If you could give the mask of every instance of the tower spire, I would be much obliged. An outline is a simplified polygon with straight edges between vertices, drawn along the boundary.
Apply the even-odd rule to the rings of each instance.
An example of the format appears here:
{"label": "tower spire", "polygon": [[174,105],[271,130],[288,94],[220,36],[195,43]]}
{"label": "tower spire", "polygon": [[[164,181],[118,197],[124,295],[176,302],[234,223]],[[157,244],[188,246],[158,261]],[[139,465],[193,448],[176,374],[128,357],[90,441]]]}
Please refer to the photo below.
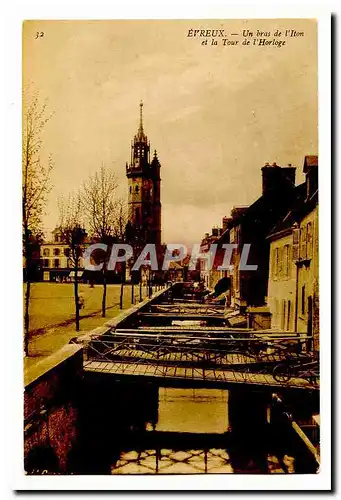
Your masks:
{"label": "tower spire", "polygon": [[140,104],[140,115],[139,132],[140,134],[144,134],[143,125],[143,102],[141,99]]}

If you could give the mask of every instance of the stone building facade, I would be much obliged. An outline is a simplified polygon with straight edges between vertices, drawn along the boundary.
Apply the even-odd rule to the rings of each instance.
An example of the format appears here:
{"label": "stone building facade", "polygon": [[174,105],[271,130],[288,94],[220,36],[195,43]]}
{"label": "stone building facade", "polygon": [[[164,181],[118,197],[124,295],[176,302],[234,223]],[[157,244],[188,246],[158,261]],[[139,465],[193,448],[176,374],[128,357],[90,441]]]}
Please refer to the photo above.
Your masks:
{"label": "stone building facade", "polygon": [[[40,256],[43,281],[67,281],[72,279],[73,266],[70,256],[70,248],[63,239],[59,228],[55,228],[51,233],[51,237],[45,242],[40,245]],[[81,275],[84,268],[83,258],[81,256],[79,266],[80,271],[79,276]]]}
{"label": "stone building facade", "polygon": [[268,238],[270,242],[270,272],[268,288],[268,304],[271,315],[271,327],[275,329],[294,331],[311,335],[314,340],[307,346],[317,351],[319,347],[319,275],[318,214],[318,158],[314,156],[306,156],[304,162],[305,182],[296,188],[296,197],[295,202],[285,217],[281,220],[271,232]]}

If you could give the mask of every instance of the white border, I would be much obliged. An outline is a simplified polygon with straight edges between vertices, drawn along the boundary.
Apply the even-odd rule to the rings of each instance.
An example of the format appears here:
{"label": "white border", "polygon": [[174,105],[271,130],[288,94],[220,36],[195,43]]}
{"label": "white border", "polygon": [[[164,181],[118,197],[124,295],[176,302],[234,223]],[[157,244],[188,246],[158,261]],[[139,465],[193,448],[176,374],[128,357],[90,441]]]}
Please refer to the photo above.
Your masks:
{"label": "white border", "polygon": [[[5,137],[5,189],[1,201],[1,212],[5,216],[5,228],[6,240],[11,242],[11,263],[6,268],[6,313],[5,324],[6,350],[10,355],[3,358],[5,371],[1,379],[6,382],[7,394],[9,401],[8,419],[0,426],[6,430],[7,458],[7,481],[12,489],[48,490],[210,490],[329,490],[331,468],[330,459],[331,441],[330,430],[331,406],[329,369],[331,356],[330,333],[331,329],[330,306],[331,302],[330,245],[331,240],[330,219],[331,154],[330,149],[330,85],[331,81],[330,54],[330,13],[320,7],[308,7],[296,4],[273,6],[273,2],[233,6],[224,4],[195,2],[189,5],[177,0],[167,4],[145,1],[133,3],[125,1],[119,8],[108,1],[91,5],[78,1],[70,5],[66,0],[60,0],[57,4],[37,3],[28,5],[12,2],[7,5],[7,14],[3,28],[5,55],[5,104],[6,122],[2,137]],[[22,344],[21,338],[22,312],[17,305],[22,303],[21,278],[20,192],[21,144],[21,25],[22,19],[64,19],[183,18],[277,18],[317,18],[319,22],[319,102],[320,226],[320,244],[321,266],[320,274],[321,348],[322,369],[321,387],[322,419],[321,444],[322,466],[319,475],[274,475],[260,476],[248,475],[136,476],[24,476],[22,465]],[[3,250],[2,262],[8,262],[8,256]]]}

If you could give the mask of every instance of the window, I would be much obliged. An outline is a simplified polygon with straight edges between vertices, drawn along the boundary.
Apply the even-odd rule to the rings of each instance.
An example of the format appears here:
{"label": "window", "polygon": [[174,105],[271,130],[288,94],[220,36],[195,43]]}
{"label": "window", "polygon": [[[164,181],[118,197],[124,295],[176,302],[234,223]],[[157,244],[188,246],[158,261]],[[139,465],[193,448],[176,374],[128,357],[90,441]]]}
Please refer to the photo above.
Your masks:
{"label": "window", "polygon": [[293,229],[293,244],[296,245],[294,244],[299,244],[299,230],[300,229],[297,228]]}
{"label": "window", "polygon": [[303,285],[301,291],[301,312],[304,316],[305,312],[305,285]]}
{"label": "window", "polygon": [[59,259],[54,259],[54,266],[55,268],[59,268]]}
{"label": "window", "polygon": [[277,277],[280,278],[281,274],[281,260],[282,256],[281,251],[282,250],[281,247],[278,247],[277,252],[277,256],[276,261],[277,265],[277,269],[276,274],[277,272]]}
{"label": "window", "polygon": [[139,192],[139,187],[140,186],[136,185],[135,190],[136,194],[140,193]]}
{"label": "window", "polygon": [[132,192],[132,187],[131,185],[129,189],[131,195]]}
{"label": "window", "polygon": [[306,234],[306,228],[305,226],[301,228],[300,239],[300,256],[302,259],[306,259],[307,255],[307,251]]}
{"label": "window", "polygon": [[48,257],[50,254],[49,250],[48,248],[44,248],[43,252],[43,256],[44,256]]}
{"label": "window", "polygon": [[64,255],[67,257],[71,256],[70,255],[70,249],[68,248],[64,248]]}
{"label": "window", "polygon": [[60,240],[60,238],[59,234],[55,234],[54,240],[57,244]]}
{"label": "window", "polygon": [[295,262],[296,261],[299,259],[299,237],[300,231],[296,224],[293,230],[293,241],[292,254],[292,258]]}
{"label": "window", "polygon": [[292,258],[295,262],[296,261],[299,259],[299,245],[294,244],[293,246],[292,253]]}
{"label": "window", "polygon": [[307,224],[306,231],[306,242],[307,248],[306,252],[307,254],[307,258],[312,258],[313,248],[313,231],[312,222],[310,222]]}
{"label": "window", "polygon": [[285,277],[289,277],[289,246],[288,244],[284,246],[284,273]]}
{"label": "window", "polygon": [[70,268],[72,267],[72,261],[69,257],[67,260],[67,267]]}
{"label": "window", "polygon": [[278,246],[275,250],[275,274],[277,278],[279,276],[280,264],[280,254]]}
{"label": "window", "polygon": [[49,260],[48,259],[44,259],[43,262],[43,267],[44,267],[48,268],[49,266]]}
{"label": "window", "polygon": [[60,252],[60,249],[58,248],[54,248],[54,256],[59,256]]}

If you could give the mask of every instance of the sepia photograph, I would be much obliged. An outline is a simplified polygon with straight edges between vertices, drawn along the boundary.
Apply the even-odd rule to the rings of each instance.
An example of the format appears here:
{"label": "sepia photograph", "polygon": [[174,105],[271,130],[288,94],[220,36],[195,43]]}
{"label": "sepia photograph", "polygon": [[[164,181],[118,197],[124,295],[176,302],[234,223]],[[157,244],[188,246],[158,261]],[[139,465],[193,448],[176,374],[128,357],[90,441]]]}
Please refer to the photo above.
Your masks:
{"label": "sepia photograph", "polygon": [[318,19],[298,18],[63,20],[25,20],[22,24],[22,268],[23,446],[22,467],[24,476],[130,476],[132,484],[142,475],[222,476],[227,490],[231,475],[302,475],[312,477],[320,473],[325,455],[320,453],[320,375],[324,368],[320,363],[319,168]]}

